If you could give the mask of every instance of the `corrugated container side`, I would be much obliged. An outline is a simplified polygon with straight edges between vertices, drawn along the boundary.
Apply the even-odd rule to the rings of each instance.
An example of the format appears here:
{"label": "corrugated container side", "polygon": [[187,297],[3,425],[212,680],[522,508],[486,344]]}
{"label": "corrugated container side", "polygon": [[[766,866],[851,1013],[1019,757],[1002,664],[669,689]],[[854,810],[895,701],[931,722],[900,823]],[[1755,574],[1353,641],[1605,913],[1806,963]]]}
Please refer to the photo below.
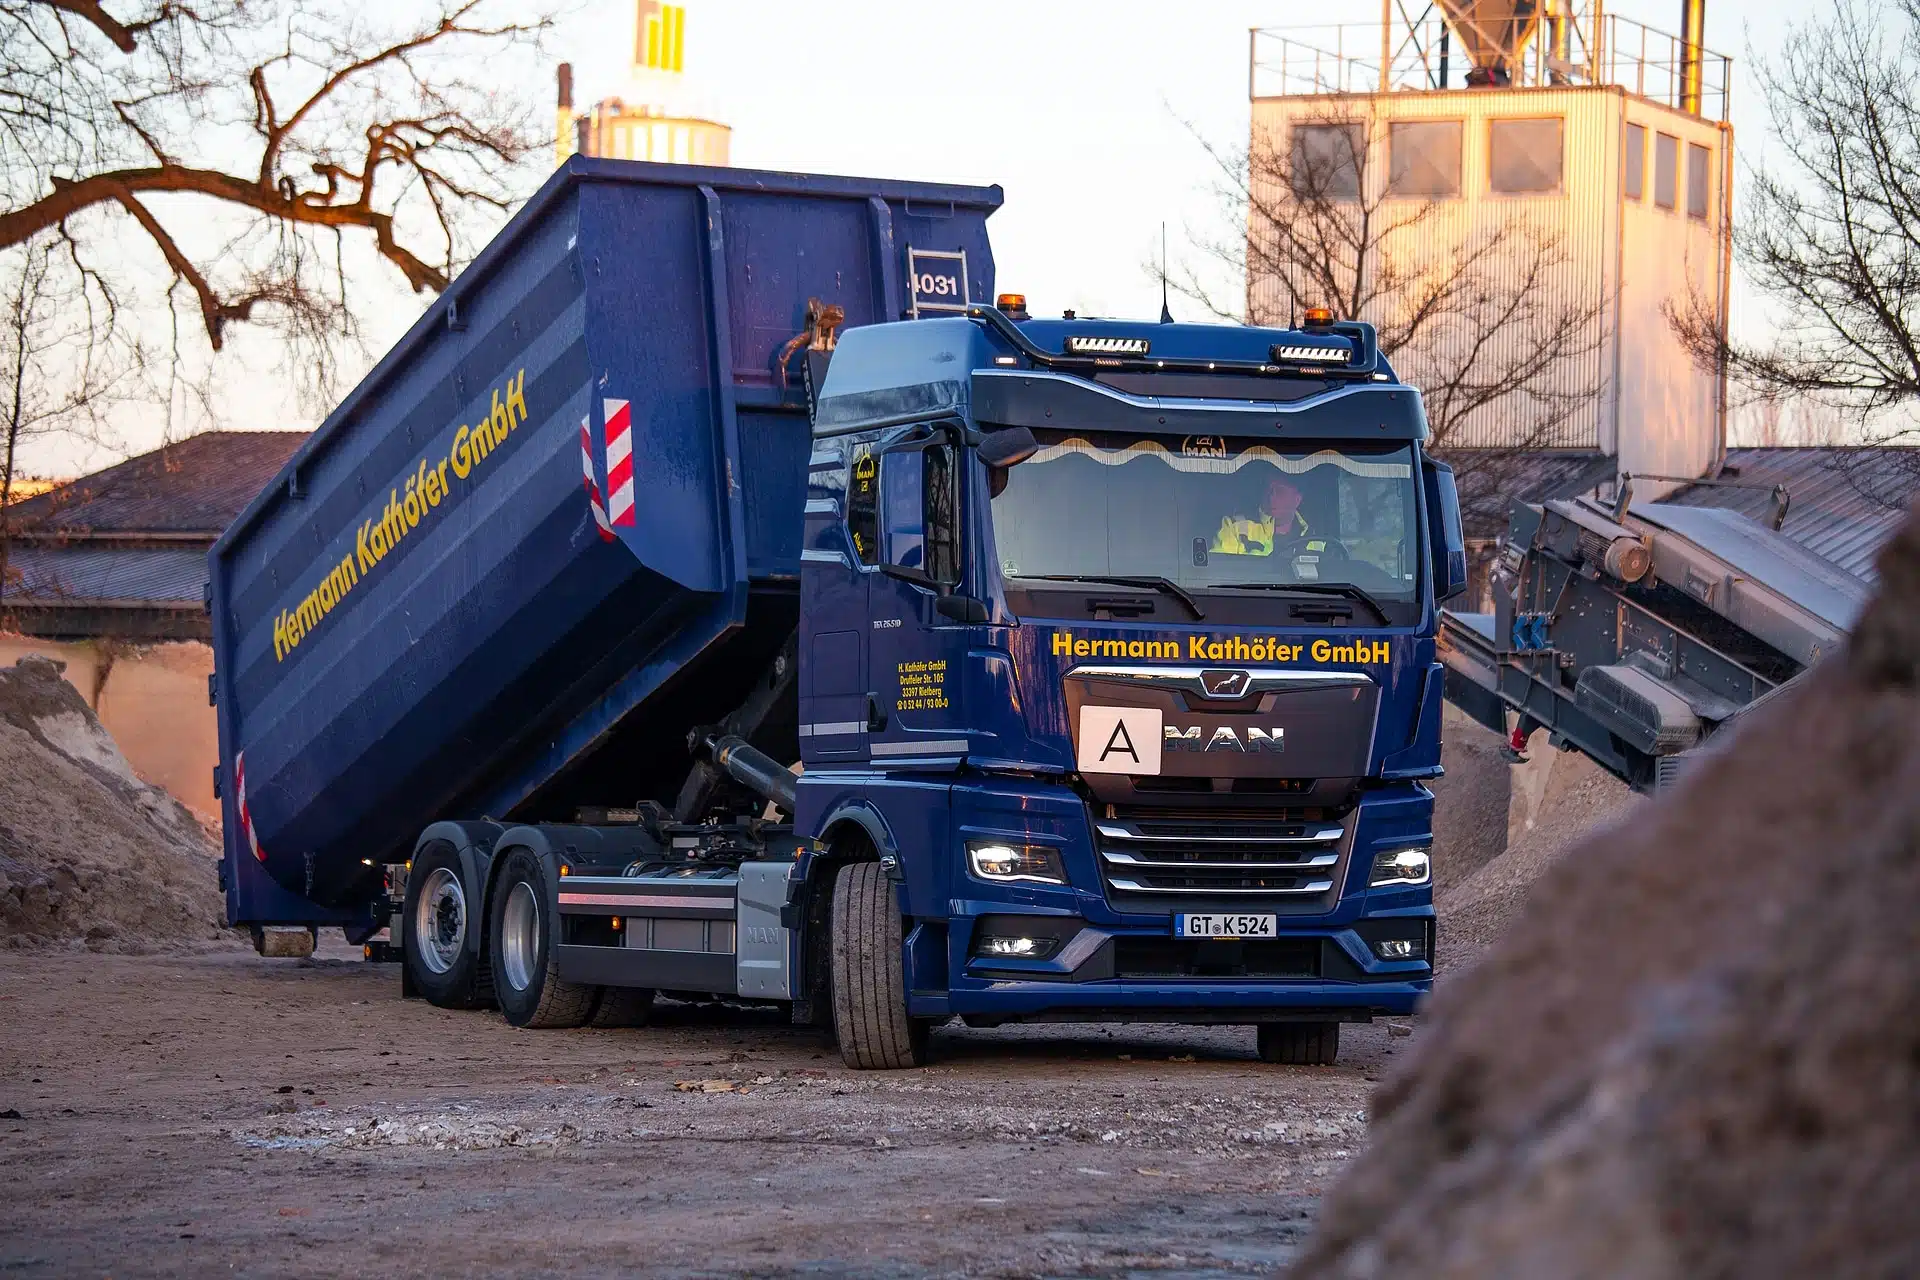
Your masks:
{"label": "corrugated container side", "polygon": [[[229,915],[238,920],[285,918],[289,903],[258,871],[304,899],[341,905],[367,895],[377,863],[403,854],[423,825],[437,817],[524,814],[596,748],[636,737],[620,723],[644,700],[663,697],[721,639],[748,633],[751,583],[796,578],[808,436],[799,388],[780,388],[774,352],[799,330],[808,295],[842,303],[852,324],[898,314],[895,226],[914,226],[909,198],[945,201],[950,235],[968,243],[992,287],[984,224],[999,191],[571,160],[340,408],[211,553],[228,841]],[[590,503],[582,453],[603,507],[609,497],[607,411],[626,401],[638,500],[608,540]],[[675,714],[717,716],[727,709],[681,691]],[[716,703],[732,694],[733,678],[695,684]],[[678,740],[686,725],[651,724],[650,737]]]}

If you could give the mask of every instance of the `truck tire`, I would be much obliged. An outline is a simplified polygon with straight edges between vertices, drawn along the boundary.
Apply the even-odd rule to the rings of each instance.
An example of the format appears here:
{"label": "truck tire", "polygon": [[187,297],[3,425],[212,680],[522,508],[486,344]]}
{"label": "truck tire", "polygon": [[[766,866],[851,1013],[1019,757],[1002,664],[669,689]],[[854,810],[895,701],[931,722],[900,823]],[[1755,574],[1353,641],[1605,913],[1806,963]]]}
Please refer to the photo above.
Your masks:
{"label": "truck tire", "polygon": [[555,922],[548,918],[550,901],[542,861],[527,849],[514,849],[508,856],[491,892],[489,940],[496,1002],[509,1023],[520,1028],[580,1027],[592,1014],[600,991],[597,987],[560,980],[553,959]]}
{"label": "truck tire", "polygon": [[1259,1024],[1257,1028],[1258,1057],[1264,1062],[1288,1065],[1330,1066],[1335,1063],[1339,1050],[1340,1028],[1339,1022],[1280,1022]]}
{"label": "truck tire", "polygon": [[456,851],[450,843],[435,840],[417,852],[408,875],[403,910],[402,958],[406,987],[439,1008],[472,1009],[487,1003],[479,978],[478,955],[468,935],[480,923],[469,902]]}
{"label": "truck tire", "polygon": [[831,961],[834,1025],[843,1061],[854,1069],[901,1069],[925,1064],[929,1035],[928,1024],[908,1017],[903,970],[903,936],[895,889],[880,863],[855,861],[840,868],[834,884],[831,923]]}
{"label": "truck tire", "polygon": [[588,1023],[596,1028],[627,1028],[644,1026],[648,1020],[656,995],[653,989],[614,987],[609,986],[602,989],[599,1001]]}

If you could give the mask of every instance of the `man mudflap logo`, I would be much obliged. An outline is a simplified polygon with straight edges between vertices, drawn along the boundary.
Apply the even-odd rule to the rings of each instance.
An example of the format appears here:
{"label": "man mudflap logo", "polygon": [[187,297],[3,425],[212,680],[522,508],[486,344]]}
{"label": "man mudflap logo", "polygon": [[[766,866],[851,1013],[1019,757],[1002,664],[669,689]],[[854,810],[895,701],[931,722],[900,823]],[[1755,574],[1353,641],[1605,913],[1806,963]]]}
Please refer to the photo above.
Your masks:
{"label": "man mudflap logo", "polygon": [[1142,766],[1142,760],[1130,737],[1124,720],[1117,720],[1099,759],[1104,764],[1117,756],[1125,756],[1136,769]]}

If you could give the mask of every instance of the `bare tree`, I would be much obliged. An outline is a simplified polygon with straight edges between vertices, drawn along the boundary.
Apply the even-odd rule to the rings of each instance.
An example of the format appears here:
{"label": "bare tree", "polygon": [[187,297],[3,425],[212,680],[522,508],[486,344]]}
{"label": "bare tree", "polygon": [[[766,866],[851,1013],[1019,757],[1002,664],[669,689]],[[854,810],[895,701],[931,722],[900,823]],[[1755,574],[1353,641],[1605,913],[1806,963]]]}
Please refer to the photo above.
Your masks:
{"label": "bare tree", "polygon": [[[1447,196],[1448,173],[1411,166],[1383,173],[1388,124],[1366,99],[1333,100],[1275,130],[1258,132],[1247,150],[1226,150],[1203,143],[1218,166],[1217,196],[1228,215],[1221,235],[1193,237],[1200,258],[1178,266],[1168,284],[1224,319],[1282,326],[1297,323],[1306,308],[1320,306],[1375,324],[1382,353],[1423,393],[1434,448],[1454,459],[1465,497],[1500,488],[1497,479],[1524,453],[1579,438],[1578,419],[1597,413],[1604,302],[1565,285],[1566,253],[1559,233],[1519,219],[1490,231],[1474,229]],[[1241,296],[1226,298],[1216,282],[1223,277],[1244,284]]]}
{"label": "bare tree", "polygon": [[[1669,321],[1702,367],[1723,368],[1764,420],[1769,413],[1800,424],[1790,435],[1817,444],[1841,423],[1856,444],[1920,444],[1920,165],[1920,0],[1841,0],[1834,10],[1792,29],[1774,59],[1755,59],[1773,134],[1772,162],[1752,169],[1741,218],[1734,226],[1734,248],[1751,284],[1768,305],[1770,323],[1755,340],[1733,340],[1714,323],[1712,300],[1693,296],[1668,309]],[[1836,453],[1834,462],[1866,497],[1903,507],[1920,481],[1920,457],[1903,452],[1875,459]]]}
{"label": "bare tree", "polygon": [[441,291],[526,186],[515,165],[551,144],[538,118],[487,70],[524,54],[551,27],[552,15],[509,0],[402,0],[378,6],[330,0],[0,0],[0,250],[48,235],[64,236],[75,263],[130,292],[137,279],[159,278],[169,310],[179,301],[216,352],[235,323],[270,325],[322,391],[333,379],[338,344],[357,335],[356,292],[345,254],[351,242],[365,243],[416,291]]}
{"label": "bare tree", "polygon": [[75,434],[96,439],[106,414],[120,401],[142,395],[145,352],[115,327],[115,298],[69,256],[70,244],[45,235],[0,258],[0,480],[0,618],[4,618],[14,526],[14,496],[21,445],[55,434]]}

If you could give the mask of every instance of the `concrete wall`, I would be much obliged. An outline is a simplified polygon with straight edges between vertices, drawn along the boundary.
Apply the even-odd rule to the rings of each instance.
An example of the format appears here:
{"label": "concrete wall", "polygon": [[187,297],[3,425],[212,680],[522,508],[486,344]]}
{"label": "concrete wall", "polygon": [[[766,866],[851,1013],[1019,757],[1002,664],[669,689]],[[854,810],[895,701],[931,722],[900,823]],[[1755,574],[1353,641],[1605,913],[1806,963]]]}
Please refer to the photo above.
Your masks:
{"label": "concrete wall", "polygon": [[65,663],[64,676],[88,702],[140,778],[165,789],[206,819],[217,820],[221,811],[212,791],[212,771],[218,760],[216,718],[208,700],[208,678],[213,668],[210,646],[195,642],[142,646],[118,645],[108,641],[62,642],[0,634],[0,666],[10,666],[22,656],[37,654]]}

